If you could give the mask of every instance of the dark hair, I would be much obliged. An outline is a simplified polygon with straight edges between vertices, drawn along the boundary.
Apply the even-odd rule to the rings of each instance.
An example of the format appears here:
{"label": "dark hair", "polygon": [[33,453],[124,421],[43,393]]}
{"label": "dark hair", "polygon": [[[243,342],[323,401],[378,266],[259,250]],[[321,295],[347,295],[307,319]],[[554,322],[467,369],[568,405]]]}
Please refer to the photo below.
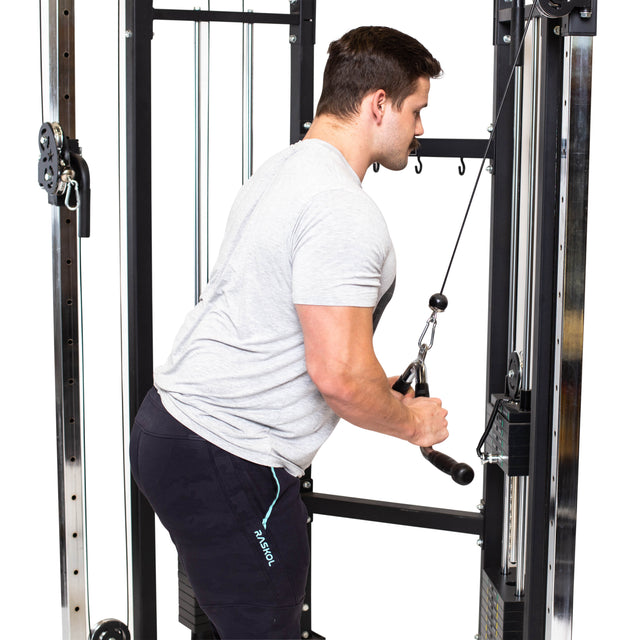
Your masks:
{"label": "dark hair", "polygon": [[329,56],[324,73],[323,89],[317,107],[316,115],[329,114],[347,118],[357,113],[363,98],[371,92],[382,89],[386,92],[395,108],[400,108],[404,100],[415,91],[419,77],[436,78],[442,71],[440,64],[420,42],[399,31],[386,27],[369,26],[353,29],[337,40],[331,43],[328,50]]}

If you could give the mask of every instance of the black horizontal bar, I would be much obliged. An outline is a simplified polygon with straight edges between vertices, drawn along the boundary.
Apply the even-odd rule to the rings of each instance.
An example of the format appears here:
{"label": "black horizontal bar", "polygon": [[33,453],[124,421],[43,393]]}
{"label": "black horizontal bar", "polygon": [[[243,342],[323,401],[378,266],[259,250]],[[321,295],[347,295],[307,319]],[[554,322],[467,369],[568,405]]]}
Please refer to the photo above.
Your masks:
{"label": "black horizontal bar", "polygon": [[310,492],[301,495],[310,513],[335,516],[370,521],[481,535],[483,528],[483,515],[478,513],[376,501]]}
{"label": "black horizontal bar", "polygon": [[221,11],[193,10],[158,9],[153,9],[153,20],[204,22],[258,23],[295,25],[299,24],[300,17],[299,13],[284,14],[272,13],[239,12]]}
{"label": "black horizontal bar", "polygon": [[[479,139],[429,139],[419,138],[418,141],[420,145],[416,155],[422,157],[439,157],[462,158],[483,158],[485,154],[489,140]],[[487,158],[493,159],[494,153],[494,145],[492,141]]]}

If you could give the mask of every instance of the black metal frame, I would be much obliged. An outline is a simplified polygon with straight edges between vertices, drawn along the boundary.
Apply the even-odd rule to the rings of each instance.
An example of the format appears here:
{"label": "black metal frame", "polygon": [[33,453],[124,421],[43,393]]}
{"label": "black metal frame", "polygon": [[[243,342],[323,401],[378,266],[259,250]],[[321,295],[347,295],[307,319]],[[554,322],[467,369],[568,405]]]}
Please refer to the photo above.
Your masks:
{"label": "black metal frame", "polygon": [[[153,383],[152,236],[151,186],[152,182],[151,141],[151,44],[154,20],[186,20],[194,22],[212,21],[290,25],[291,59],[291,142],[299,140],[306,131],[305,123],[310,123],[313,117],[313,49],[315,42],[315,0],[298,0],[290,4],[290,14],[154,9],[151,0],[129,0],[126,5],[126,16],[127,192],[128,325],[129,383],[129,412],[131,425],[144,396]],[[131,496],[132,526],[132,570],[133,628],[135,637],[152,640],[157,637],[155,562],[155,516],[148,503],[132,481]]]}
{"label": "black metal frame", "polygon": [[[556,320],[558,256],[558,222],[562,144],[561,137],[564,37],[584,34],[595,35],[596,14],[594,1],[589,16],[580,18],[578,9],[565,17],[549,18],[536,11],[541,20],[540,146],[537,195],[539,211],[536,240],[532,367],[533,375],[530,398],[525,396],[531,412],[529,452],[526,564],[524,597],[514,598],[512,577],[501,575],[500,558],[503,511],[503,488],[508,476],[496,465],[486,465],[484,477],[484,541],[481,562],[483,578],[480,607],[482,611],[486,582],[518,609],[514,626],[507,632],[506,621],[502,630],[505,635],[485,635],[481,628],[479,638],[522,638],[529,640],[544,638],[547,612],[547,577],[550,506],[551,446]],[[495,164],[493,177],[488,350],[487,361],[487,401],[490,407],[492,394],[505,394],[509,357],[507,340],[510,260],[508,243],[504,239],[510,237],[514,96],[510,87],[495,137]],[[513,1],[494,0],[494,34],[495,56],[494,99],[496,106],[503,95],[512,64],[507,36],[511,34]],[[528,17],[532,9],[530,4],[525,12]]]}
{"label": "black metal frame", "polygon": [[[151,134],[151,43],[154,20],[174,20],[290,24],[291,52],[291,144],[302,138],[313,118],[313,50],[315,38],[315,0],[299,0],[291,4],[291,15],[234,12],[154,10],[151,0],[127,0],[127,124],[129,356],[129,406],[131,421],[152,381]],[[527,548],[526,594],[522,615],[524,639],[535,640],[544,626],[546,599],[546,536],[549,513],[549,426],[553,378],[552,345],[554,336],[558,190],[562,65],[562,37],[572,32],[570,18],[543,18],[541,123],[542,139],[538,196],[545,213],[538,226],[535,315],[533,380],[531,399],[530,477],[528,522],[530,543]],[[512,50],[502,37],[510,33],[512,2],[494,0],[494,110],[507,92],[503,112],[487,155],[493,166],[487,377],[487,399],[504,392],[509,355],[507,345],[510,256],[506,239],[510,234],[514,102],[512,89],[506,90],[512,63]],[[314,493],[310,468],[302,480],[302,494],[310,515],[308,533],[311,541],[311,524],[315,513],[482,535],[482,572],[492,576],[499,572],[505,474],[495,465],[485,466],[482,513],[464,512]],[[156,639],[155,536],[153,511],[132,482],[132,533],[133,617],[135,638]],[[421,140],[417,156],[456,157],[484,157],[488,140]],[[303,638],[320,638],[311,629],[311,571],[302,622]]]}

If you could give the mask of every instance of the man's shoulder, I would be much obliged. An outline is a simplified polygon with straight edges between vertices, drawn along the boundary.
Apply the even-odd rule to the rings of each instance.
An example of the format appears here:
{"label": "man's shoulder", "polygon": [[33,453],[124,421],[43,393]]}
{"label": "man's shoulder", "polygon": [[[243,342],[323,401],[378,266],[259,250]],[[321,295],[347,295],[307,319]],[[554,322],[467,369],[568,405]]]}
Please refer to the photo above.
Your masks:
{"label": "man's shoulder", "polygon": [[293,145],[279,156],[284,171],[294,177],[301,184],[316,184],[320,187],[350,189],[361,191],[361,185],[359,179],[340,151],[329,143],[319,139],[302,140]]}

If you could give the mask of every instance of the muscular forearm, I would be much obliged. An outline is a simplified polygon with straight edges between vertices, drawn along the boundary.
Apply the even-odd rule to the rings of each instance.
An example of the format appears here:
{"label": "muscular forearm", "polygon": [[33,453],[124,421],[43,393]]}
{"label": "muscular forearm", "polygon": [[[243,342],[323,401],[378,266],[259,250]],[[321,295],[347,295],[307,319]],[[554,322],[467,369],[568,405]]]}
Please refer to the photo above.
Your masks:
{"label": "muscular forearm", "polygon": [[305,354],[308,373],[329,405],[339,416],[360,427],[397,437],[421,446],[430,446],[445,439],[447,435],[446,413],[438,399],[402,397],[391,389],[387,378],[373,350],[371,313],[373,309],[352,307],[325,307],[296,305],[305,338]]}
{"label": "muscular forearm", "polygon": [[315,382],[327,403],[338,416],[357,426],[403,439],[410,442],[415,439],[417,428],[415,416],[402,399],[392,391],[382,367],[377,363],[356,370],[351,366],[348,371],[334,372],[331,378],[320,379]]}

